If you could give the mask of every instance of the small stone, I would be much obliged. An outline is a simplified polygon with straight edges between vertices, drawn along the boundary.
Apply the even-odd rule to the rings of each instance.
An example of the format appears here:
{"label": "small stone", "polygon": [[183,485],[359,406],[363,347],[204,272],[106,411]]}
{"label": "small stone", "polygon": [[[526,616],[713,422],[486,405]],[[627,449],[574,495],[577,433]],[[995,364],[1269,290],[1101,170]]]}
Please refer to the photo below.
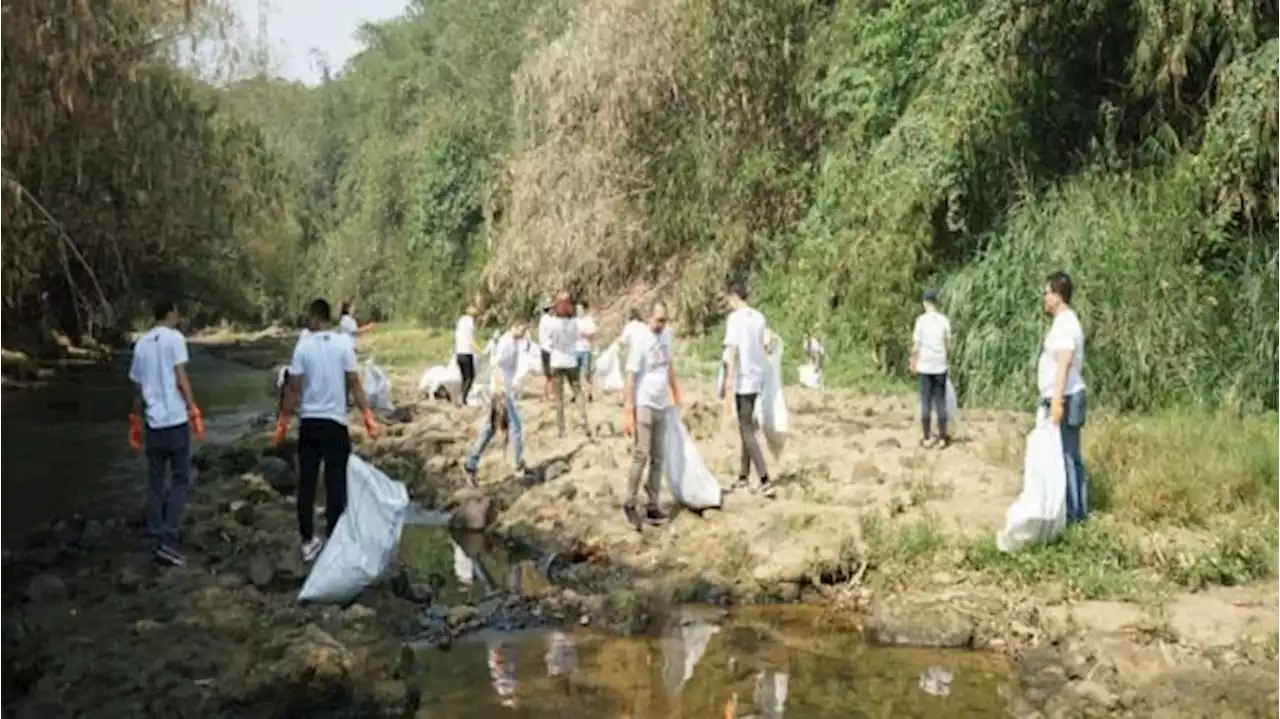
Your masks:
{"label": "small stone", "polygon": [[223,589],[234,589],[245,585],[247,580],[244,576],[234,573],[221,573],[215,579],[215,585]]}
{"label": "small stone", "polygon": [[452,627],[456,627],[466,623],[476,617],[476,609],[469,605],[458,605],[448,609],[447,622]]}
{"label": "small stone", "polygon": [[259,458],[257,462],[257,470],[274,490],[282,494],[294,493],[297,489],[297,478],[290,463],[281,457],[273,456],[265,456]]}
{"label": "small stone", "polygon": [[454,512],[450,520],[451,526],[469,531],[484,531],[495,514],[492,502],[488,497],[473,497],[465,500]]}
{"label": "small stone", "polygon": [[344,620],[352,622],[359,622],[369,620],[376,616],[376,610],[361,604],[356,603],[344,610],[342,614]]}
{"label": "small stone", "polygon": [[577,488],[571,484],[564,484],[560,489],[558,493],[559,499],[563,501],[571,501],[575,499],[578,493]]}
{"label": "small stone", "polygon": [[802,590],[801,586],[795,582],[782,582],[777,587],[777,597],[779,601],[788,603],[798,601],[800,598]]}
{"label": "small stone", "polygon": [[903,446],[898,439],[891,437],[875,442],[875,447],[879,449],[899,449]]}
{"label": "small stone", "polygon": [[260,589],[264,589],[270,586],[275,576],[275,563],[264,555],[258,554],[250,558],[247,571],[249,580],[254,586]]}
{"label": "small stone", "polygon": [[229,506],[229,511],[238,523],[245,526],[253,526],[256,519],[256,511],[255,506],[246,500],[238,499],[231,502]]}
{"label": "small stone", "polygon": [[931,581],[936,585],[952,585],[956,583],[956,578],[948,572],[936,572],[931,577]]}
{"label": "small stone", "polygon": [[552,460],[546,464],[542,473],[543,481],[548,482],[552,481],[568,473],[571,469],[570,464],[564,460]]}
{"label": "small stone", "polygon": [[162,626],[159,622],[153,619],[142,619],[135,622],[133,626],[133,632],[136,634],[141,634],[158,629]]}
{"label": "small stone", "polygon": [[123,593],[132,593],[138,590],[144,582],[144,578],[141,572],[135,567],[131,565],[126,565],[119,570],[116,579],[116,587]]}
{"label": "small stone", "polygon": [[44,573],[36,576],[29,582],[26,594],[28,600],[34,603],[40,603],[63,600],[69,597],[71,591],[63,578],[51,573]]}

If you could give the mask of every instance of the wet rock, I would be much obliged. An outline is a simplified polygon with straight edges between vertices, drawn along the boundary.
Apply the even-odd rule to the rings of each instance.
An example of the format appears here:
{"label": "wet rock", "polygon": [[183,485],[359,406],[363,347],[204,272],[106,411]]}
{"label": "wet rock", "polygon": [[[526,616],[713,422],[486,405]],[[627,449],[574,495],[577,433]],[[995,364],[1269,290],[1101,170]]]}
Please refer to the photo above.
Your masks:
{"label": "wet rock", "polygon": [[297,478],[290,463],[278,456],[258,457],[256,469],[273,489],[281,494],[291,494],[297,491]]}
{"label": "wet rock", "polygon": [[419,604],[428,604],[434,599],[435,591],[429,584],[422,580],[403,566],[392,578],[390,585],[393,593],[400,598]]}
{"label": "wet rock", "polygon": [[490,498],[482,496],[478,497],[473,496],[463,500],[451,517],[450,525],[456,528],[471,531],[483,531],[496,516],[496,508]]}
{"label": "wet rock", "polygon": [[66,599],[70,596],[70,589],[66,582],[58,575],[46,572],[35,576],[28,584],[26,592],[27,599],[34,603],[42,603],[60,601]]}
{"label": "wet rock", "polygon": [[258,553],[249,559],[247,570],[247,574],[250,582],[260,589],[265,589],[270,586],[276,575],[276,563],[266,556]]}
{"label": "wet rock", "polygon": [[245,685],[233,694],[243,694],[242,700],[273,700],[282,705],[297,705],[300,697],[333,695],[344,693],[349,689],[353,658],[349,650],[334,638],[313,623],[301,629],[286,635],[276,642],[262,656],[277,656],[274,661],[252,661],[246,667]]}
{"label": "wet rock", "polygon": [[401,406],[394,409],[386,415],[386,421],[393,423],[408,423],[413,421],[414,415],[412,407],[408,406]]}
{"label": "wet rock", "polygon": [[869,640],[877,644],[891,646],[908,646],[938,648],[968,648],[972,646],[974,635],[974,621],[943,604],[917,604],[898,602],[882,602],[874,605],[864,627]]}
{"label": "wet rock", "polygon": [[448,609],[447,618],[448,625],[452,627],[458,627],[470,621],[475,618],[477,613],[475,607],[468,605],[458,605]]}

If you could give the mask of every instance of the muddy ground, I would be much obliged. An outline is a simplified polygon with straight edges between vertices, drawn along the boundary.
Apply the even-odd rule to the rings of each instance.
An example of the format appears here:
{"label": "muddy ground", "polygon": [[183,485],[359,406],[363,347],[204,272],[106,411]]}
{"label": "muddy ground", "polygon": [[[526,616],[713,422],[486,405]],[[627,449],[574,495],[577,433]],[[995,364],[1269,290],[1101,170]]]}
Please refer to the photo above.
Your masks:
{"label": "muddy ground", "polygon": [[[968,412],[957,444],[944,453],[917,449],[912,408],[901,398],[788,389],[794,430],[784,455],[772,459],[781,488],[774,501],[747,494],[728,495],[723,511],[677,512],[669,526],[637,533],[624,523],[619,506],[631,451],[621,434],[617,396],[602,397],[588,408],[596,439],[557,438],[551,409],[536,398],[532,379],[520,404],[526,427],[526,456],[536,471],[531,479],[515,478],[509,460],[492,449],[481,466],[479,491],[465,488],[460,465],[481,414],[415,396],[419,366],[388,366],[402,418],[374,443],[354,431],[357,447],[426,506],[458,510],[459,518],[547,555],[556,588],[533,597],[502,596],[476,604],[448,606],[432,599],[429,582],[404,568],[349,607],[299,607],[293,601],[305,572],[297,557],[290,470],[266,458],[266,420],[235,447],[204,450],[200,482],[188,512],[189,567],[159,570],[139,558],[140,521],[64,521],[31,538],[26,549],[5,553],[5,715],[26,716],[410,716],[424,687],[401,645],[417,635],[445,648],[458,636],[488,625],[596,623],[626,632],[643,631],[669,604],[682,603],[809,602],[883,643],[970,647],[1000,651],[1016,661],[1021,690],[1009,702],[1015,716],[1277,716],[1275,585],[1215,589],[1172,597],[1158,608],[1121,602],[1071,601],[1049,590],[1001,584],[959,566],[879,587],[872,579],[892,566],[870,562],[867,516],[882,516],[889,527],[929,519],[958,535],[990,535],[1019,486],[1007,454],[1029,422],[1017,414]],[[684,416],[708,464],[724,482],[736,475],[734,437],[720,432],[706,382],[689,380]],[[221,354],[265,368],[288,357],[289,337],[266,336],[216,347]]]}

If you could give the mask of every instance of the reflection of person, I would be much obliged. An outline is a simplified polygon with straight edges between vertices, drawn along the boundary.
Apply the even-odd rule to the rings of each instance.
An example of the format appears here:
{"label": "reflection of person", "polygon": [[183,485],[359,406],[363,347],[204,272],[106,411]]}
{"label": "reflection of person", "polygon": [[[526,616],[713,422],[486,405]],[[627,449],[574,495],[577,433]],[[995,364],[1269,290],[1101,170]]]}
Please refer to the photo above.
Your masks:
{"label": "reflection of person", "polygon": [[515,655],[513,649],[499,641],[488,645],[487,660],[491,678],[491,684],[504,707],[514,708],[518,707],[518,698],[516,693],[517,685],[515,673]]}
{"label": "reflection of person", "polygon": [[570,677],[577,665],[578,659],[572,636],[563,632],[553,630],[548,636],[548,647],[545,657],[547,675],[566,694],[571,691]]}
{"label": "reflection of person", "polygon": [[789,681],[789,675],[785,672],[770,670],[757,672],[754,699],[757,710],[761,719],[782,719],[784,713]]}

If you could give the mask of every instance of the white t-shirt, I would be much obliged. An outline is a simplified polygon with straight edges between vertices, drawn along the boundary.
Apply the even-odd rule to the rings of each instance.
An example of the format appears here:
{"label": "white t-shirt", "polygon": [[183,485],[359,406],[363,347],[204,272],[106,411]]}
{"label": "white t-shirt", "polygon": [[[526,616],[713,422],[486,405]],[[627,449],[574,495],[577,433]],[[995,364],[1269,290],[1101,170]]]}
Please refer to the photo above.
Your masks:
{"label": "white t-shirt", "polygon": [[511,333],[507,332],[500,337],[495,346],[492,357],[493,374],[491,378],[491,390],[496,392],[499,388],[494,380],[500,375],[503,390],[511,391],[514,385],[519,366],[520,352],[522,343],[518,343]]}
{"label": "white t-shirt", "polygon": [[670,329],[665,329],[659,334],[655,334],[646,327],[643,333],[636,333],[634,337],[635,341],[630,344],[626,368],[628,373],[634,373],[636,392],[635,402],[637,407],[646,407],[661,411],[666,409],[670,403],[669,376],[673,347],[673,337]]}
{"label": "white t-shirt", "polygon": [[541,338],[544,343],[544,348],[550,352],[550,366],[554,369],[570,369],[577,367],[577,360],[574,351],[579,338],[578,328],[576,319],[572,317],[565,318],[551,317]]}
{"label": "white t-shirt", "polygon": [[359,329],[358,324],[354,317],[348,314],[341,315],[338,325],[340,330],[354,338],[357,334]]}
{"label": "white t-shirt", "polygon": [[810,336],[805,340],[804,347],[806,355],[810,360],[815,360],[825,355],[825,351],[821,343],[816,337]]}
{"label": "white t-shirt", "polygon": [[1064,396],[1070,396],[1085,389],[1082,374],[1085,351],[1085,339],[1082,327],[1075,312],[1068,308],[1054,317],[1051,327],[1045,338],[1037,368],[1037,384],[1041,398],[1052,398],[1058,368],[1056,353],[1060,351],[1071,350],[1073,354],[1065,385]]}
{"label": "white t-shirt", "polygon": [[455,353],[461,355],[472,355],[475,351],[474,347],[475,333],[475,320],[469,315],[463,315],[458,320],[455,327]]}
{"label": "white t-shirt", "polygon": [[926,311],[916,319],[913,332],[913,341],[918,348],[916,371],[920,374],[935,375],[948,372],[947,344],[951,336],[951,327],[947,317],[936,311]]}
{"label": "white t-shirt", "polygon": [[538,328],[538,337],[537,339],[539,347],[542,351],[549,351],[551,346],[551,325],[558,319],[549,313],[544,312],[539,319]]}
{"label": "white t-shirt", "polygon": [[647,325],[639,320],[629,320],[622,331],[620,341],[629,348],[641,334],[649,332]]}
{"label": "white t-shirt", "polygon": [[346,373],[357,371],[357,363],[352,338],[333,330],[312,333],[299,341],[295,348],[289,370],[290,374],[299,376],[303,386],[299,415],[303,419],[325,419],[337,422],[345,426],[347,422],[347,398]]}
{"label": "white t-shirt", "polygon": [[587,335],[593,335],[598,331],[598,326],[592,315],[584,315],[576,319],[579,334],[579,338],[575,347],[575,351],[580,352],[590,352],[592,348],[592,338]]}
{"label": "white t-shirt", "polygon": [[140,387],[144,405],[145,422],[147,427],[155,430],[176,427],[188,422],[188,413],[186,405],[179,391],[176,378],[176,367],[189,361],[188,351],[184,336],[177,330],[162,326],[155,326],[136,341],[129,373],[130,380]]}
{"label": "white t-shirt", "polygon": [[728,317],[724,342],[726,360],[732,355],[736,356],[737,364],[737,373],[734,384],[735,394],[757,394],[761,391],[768,359],[765,349],[766,323],[764,316],[754,308],[744,307],[732,312]]}

